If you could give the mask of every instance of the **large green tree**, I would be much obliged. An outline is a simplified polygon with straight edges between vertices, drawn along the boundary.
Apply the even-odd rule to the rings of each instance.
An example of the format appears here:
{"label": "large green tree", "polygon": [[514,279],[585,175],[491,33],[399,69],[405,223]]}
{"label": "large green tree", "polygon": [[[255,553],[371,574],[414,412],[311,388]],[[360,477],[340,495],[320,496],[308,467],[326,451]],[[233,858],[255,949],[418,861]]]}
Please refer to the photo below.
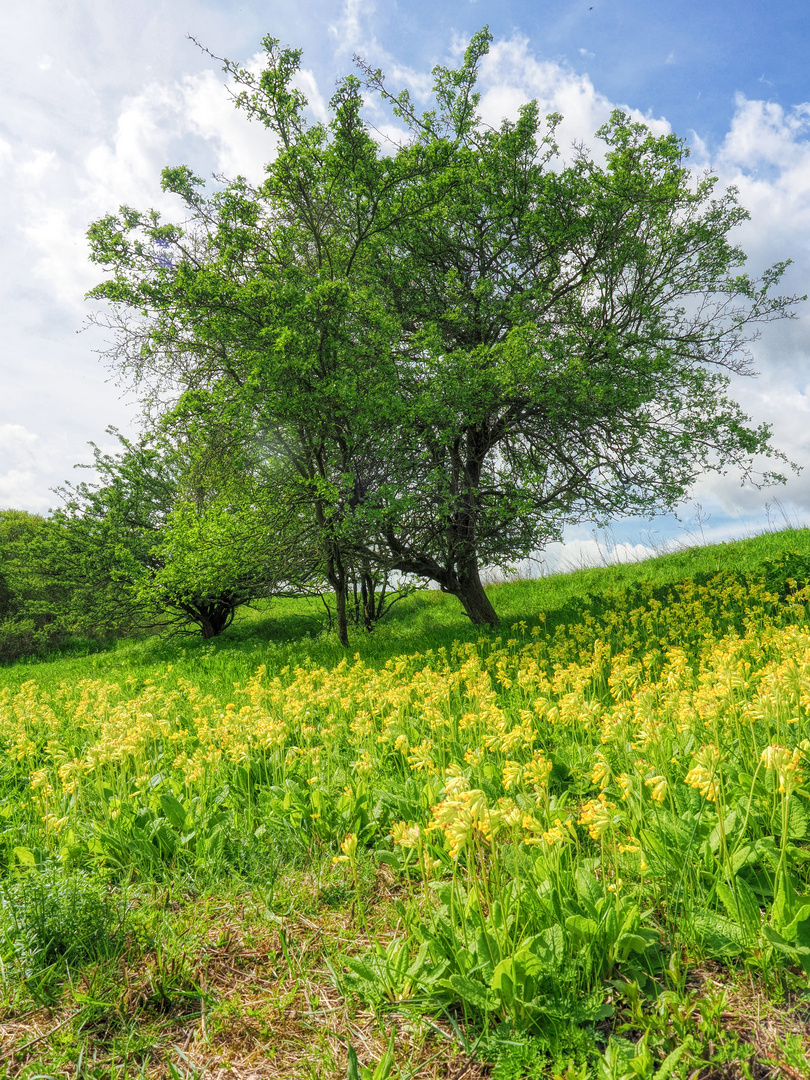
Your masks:
{"label": "large green tree", "polygon": [[172,387],[184,409],[201,395],[235,417],[296,471],[312,508],[326,576],[338,599],[338,626],[344,643],[351,565],[429,577],[458,598],[475,624],[498,621],[480,580],[481,564],[510,562],[561,536],[565,523],[660,511],[676,506],[702,471],[733,467],[750,476],[758,455],[774,456],[766,426],[755,427],[727,394],[729,374],[749,371],[748,343],[761,323],[785,316],[796,299],[770,295],[784,263],[755,280],[741,272],[745,257],[729,236],[746,215],[733,190],[715,194],[715,178],[691,174],[682,140],[656,136],[618,112],[599,132],[601,158],[580,149],[566,165],[553,142],[557,118],[542,119],[534,102],[494,130],[478,117],[477,74],[491,38],[485,29],[472,40],[460,69],[435,68],[435,108],[418,116],[407,93],[389,94],[381,73],[364,68],[366,85],[407,127],[401,146],[381,148],[362,118],[362,85],[348,76],[332,98],[330,124],[308,123],[306,101],[294,85],[301,54],[266,38],[267,64],[259,77],[225,62],[241,89],[236,103],[268,128],[277,149],[260,187],[238,179],[207,196],[201,180],[184,168],[167,169],[162,183],[184,200],[188,220],[181,227],[126,208],[94,224],[89,233],[94,259],[109,271],[92,296],[109,301],[119,344],[111,359],[159,395]]}
{"label": "large green tree", "polygon": [[[786,264],[771,267],[758,281],[741,272],[746,256],[732,241],[733,229],[748,217],[733,189],[717,194],[715,176],[695,176],[688,168],[688,149],[676,135],[657,136],[619,111],[595,134],[603,146],[596,156],[581,147],[563,168],[554,139],[558,116],[542,120],[534,101],[522,106],[517,120],[492,129],[477,116],[476,71],[490,41],[485,30],[472,41],[460,71],[435,70],[436,110],[417,116],[407,94],[389,95],[381,73],[365,68],[368,84],[408,125],[415,146],[443,154],[443,169],[418,177],[420,214],[397,217],[382,276],[402,327],[397,367],[410,421],[390,462],[405,463],[390,486],[383,535],[399,569],[431,577],[460,598],[473,621],[495,623],[497,617],[480,583],[479,564],[512,560],[560,537],[566,523],[666,511],[684,500],[699,474],[731,468],[750,478],[758,455],[775,456],[766,426],[755,427],[728,394],[729,374],[750,374],[749,342],[763,322],[786,316],[796,299],[770,295]],[[759,481],[780,479],[766,472]]]}
{"label": "large green tree", "polygon": [[16,510],[2,510],[0,514],[0,662],[14,660],[24,655],[38,652],[60,643],[66,629],[63,617],[68,599],[67,583],[58,576],[50,574],[42,553],[51,551],[54,538],[58,531],[48,518]]}

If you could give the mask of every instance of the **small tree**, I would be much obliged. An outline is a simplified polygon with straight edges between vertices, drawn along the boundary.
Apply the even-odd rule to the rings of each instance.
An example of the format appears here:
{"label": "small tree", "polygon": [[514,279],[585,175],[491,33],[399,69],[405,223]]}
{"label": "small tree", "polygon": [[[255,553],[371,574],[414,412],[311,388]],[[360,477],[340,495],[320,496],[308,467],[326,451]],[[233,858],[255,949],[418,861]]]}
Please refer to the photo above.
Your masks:
{"label": "small tree", "polygon": [[172,442],[155,436],[134,443],[119,435],[122,451],[108,455],[95,448],[95,465],[100,481],[62,488],[64,506],[53,517],[61,528],[59,550],[52,555],[50,565],[70,586],[72,616],[77,625],[133,629],[158,625],[179,628],[194,624],[206,639],[216,636],[230,625],[239,607],[256,599],[300,590],[317,577],[317,558],[306,544],[306,525],[293,517],[279,470],[272,484],[269,465],[262,463],[260,484],[257,480],[258,465],[231,442],[226,445],[209,430],[207,441]]}
{"label": "small tree", "polygon": [[68,599],[68,592],[64,581],[49,574],[47,558],[52,551],[57,531],[49,519],[22,511],[0,510],[0,662],[12,661],[24,655],[36,653],[59,643],[66,629],[64,615]]}

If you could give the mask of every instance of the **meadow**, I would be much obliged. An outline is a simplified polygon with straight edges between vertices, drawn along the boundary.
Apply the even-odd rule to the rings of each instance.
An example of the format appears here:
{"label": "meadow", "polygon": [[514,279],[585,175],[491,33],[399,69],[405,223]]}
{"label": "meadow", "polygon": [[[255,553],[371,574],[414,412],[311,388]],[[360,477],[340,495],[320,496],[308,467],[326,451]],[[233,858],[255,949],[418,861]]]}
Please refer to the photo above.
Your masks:
{"label": "meadow", "polygon": [[357,632],[347,653],[319,629],[317,609],[291,602],[248,613],[220,640],[153,637],[101,646],[79,641],[59,656],[0,669],[0,1077],[173,1078],[337,1077],[358,1080],[454,1078],[605,1080],[810,1076],[810,530],[788,530],[733,544],[697,548],[653,560],[492,587],[503,626],[490,632],[468,626],[452,601],[437,593],[415,594],[370,635]]}

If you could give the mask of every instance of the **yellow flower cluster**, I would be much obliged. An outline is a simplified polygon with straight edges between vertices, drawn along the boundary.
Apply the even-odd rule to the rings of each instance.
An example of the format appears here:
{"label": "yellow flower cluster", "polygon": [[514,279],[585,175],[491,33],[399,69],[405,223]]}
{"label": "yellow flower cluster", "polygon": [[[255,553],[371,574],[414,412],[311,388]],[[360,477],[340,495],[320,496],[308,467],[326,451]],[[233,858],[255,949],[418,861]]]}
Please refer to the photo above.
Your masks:
{"label": "yellow flower cluster", "polygon": [[264,664],[221,697],[167,668],[145,681],[84,679],[49,690],[32,680],[0,692],[0,741],[9,773],[27,779],[26,805],[50,836],[91,821],[104,825],[126,817],[128,810],[170,789],[186,807],[224,790],[249,793],[258,787],[300,792],[300,820],[343,831],[327,838],[348,862],[358,855],[343,832],[355,818],[332,813],[400,785],[422,793],[412,809],[398,811],[414,820],[383,824],[395,848],[420,851],[436,844],[462,865],[472,849],[496,862],[508,845],[532,846],[531,859],[565,857],[596,842],[623,874],[652,851],[643,838],[685,799],[705,798],[702,813],[718,814],[735,776],[772,772],[780,796],[802,791],[810,725],[810,642],[801,595],[777,605],[769,593],[733,582],[711,588],[688,581],[673,587],[666,605],[641,590],[549,631],[516,625],[507,641],[489,638],[427,653],[399,656],[377,668],[356,658],[325,668],[309,662],[270,673]]}

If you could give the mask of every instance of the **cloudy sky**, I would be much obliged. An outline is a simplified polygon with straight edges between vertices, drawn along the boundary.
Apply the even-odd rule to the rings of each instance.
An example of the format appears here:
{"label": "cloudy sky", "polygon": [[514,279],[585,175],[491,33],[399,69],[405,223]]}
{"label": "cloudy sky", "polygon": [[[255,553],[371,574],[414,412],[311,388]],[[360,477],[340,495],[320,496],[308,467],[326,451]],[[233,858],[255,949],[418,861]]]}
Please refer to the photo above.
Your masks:
{"label": "cloudy sky", "polygon": [[[620,105],[659,132],[673,130],[689,141],[696,169],[713,168],[724,185],[735,184],[752,219],[738,230],[754,274],[785,257],[794,261],[783,282],[784,293],[810,292],[810,68],[805,57],[810,36],[810,6],[803,0],[615,0],[254,0],[29,0],[0,10],[2,108],[0,135],[0,506],[45,512],[58,501],[51,488],[74,476],[73,465],[90,459],[89,440],[108,446],[107,424],[134,432],[138,410],[99,359],[100,331],[83,328],[90,309],[83,295],[100,277],[88,260],[85,233],[90,222],[122,204],[175,212],[158,187],[161,167],[187,162],[197,173],[258,176],[271,150],[265,133],[233,110],[219,65],[188,40],[191,34],[216,54],[250,63],[267,33],[304,50],[303,86],[316,110],[358,54],[387,71],[390,86],[409,85],[416,96],[429,85],[432,65],[454,61],[475,30],[488,23],[496,39],[482,70],[483,114],[495,123],[530,98],[564,115],[563,145],[591,138],[613,108]],[[617,523],[600,548],[627,557],[676,539],[724,539],[791,522],[810,525],[810,303],[800,306],[796,320],[768,327],[754,347],[759,378],[735,382],[733,391],[755,420],[772,423],[775,443],[805,469],[783,488],[764,492],[740,486],[740,477],[708,478],[697,487],[681,518]],[[568,563],[601,553],[586,529],[571,534]]]}

